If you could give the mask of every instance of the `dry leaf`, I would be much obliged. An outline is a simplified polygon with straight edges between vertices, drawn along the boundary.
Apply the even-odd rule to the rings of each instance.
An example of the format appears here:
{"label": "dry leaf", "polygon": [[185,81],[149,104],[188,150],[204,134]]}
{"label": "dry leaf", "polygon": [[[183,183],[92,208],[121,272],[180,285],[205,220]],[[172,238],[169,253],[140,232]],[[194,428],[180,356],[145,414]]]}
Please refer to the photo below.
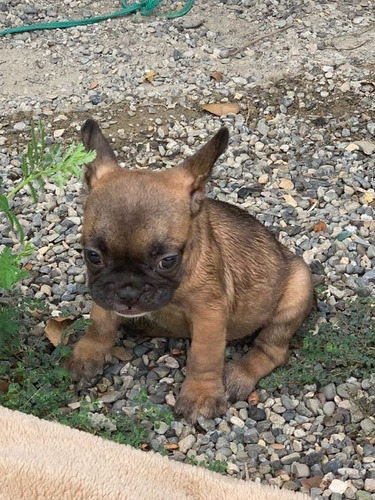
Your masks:
{"label": "dry leaf", "polygon": [[166,443],[165,445],[165,449],[168,451],[172,451],[177,450],[179,449],[179,445],[176,443]]}
{"label": "dry leaf", "polygon": [[0,380],[0,393],[6,394],[8,391],[8,390],[10,383],[9,381]]}
{"label": "dry leaf", "polygon": [[88,90],[92,90],[98,87],[99,83],[96,81],[94,81],[90,83],[88,88],[90,89]]}
{"label": "dry leaf", "polygon": [[325,232],[327,228],[327,226],[325,222],[323,221],[319,221],[314,225],[313,230],[315,232]]}
{"label": "dry leaf", "polygon": [[253,405],[255,406],[259,404],[260,399],[259,395],[257,391],[252,391],[254,392],[251,392],[247,399],[248,403],[248,404]]}
{"label": "dry leaf", "polygon": [[235,103],[214,103],[210,104],[202,105],[201,108],[206,111],[217,116],[221,116],[229,114],[236,114],[240,111],[240,107],[239,104]]}
{"label": "dry leaf", "polygon": [[287,204],[292,206],[293,207],[297,207],[298,203],[297,202],[291,195],[287,194],[283,196]]}
{"label": "dry leaf", "polygon": [[153,70],[149,71],[145,76],[145,81],[148,81],[150,83],[153,81],[157,74],[157,72]]}
{"label": "dry leaf", "polygon": [[278,450],[285,449],[285,445],[280,443],[275,443],[271,445],[273,449]]}
{"label": "dry leaf", "polygon": [[29,314],[34,318],[38,318],[42,316],[42,311],[41,311],[37,309],[31,309],[33,310],[29,310]]}
{"label": "dry leaf", "polygon": [[322,474],[317,476],[313,476],[305,479],[300,479],[300,481],[303,487],[309,490],[312,488],[318,488],[323,478]]}
{"label": "dry leaf", "polygon": [[294,189],[294,184],[291,180],[286,178],[282,178],[280,181],[279,186],[281,189],[290,190]]}
{"label": "dry leaf", "polygon": [[[76,318],[72,316],[67,317],[49,318],[46,323],[45,332],[46,336],[55,347],[61,343],[61,337],[64,330],[74,322]],[[63,340],[64,345],[68,344],[69,336],[70,335],[66,335]]]}
{"label": "dry leaf", "polygon": [[222,73],[216,71],[212,73],[211,73],[210,77],[215,80],[219,82],[222,81],[223,77]]}

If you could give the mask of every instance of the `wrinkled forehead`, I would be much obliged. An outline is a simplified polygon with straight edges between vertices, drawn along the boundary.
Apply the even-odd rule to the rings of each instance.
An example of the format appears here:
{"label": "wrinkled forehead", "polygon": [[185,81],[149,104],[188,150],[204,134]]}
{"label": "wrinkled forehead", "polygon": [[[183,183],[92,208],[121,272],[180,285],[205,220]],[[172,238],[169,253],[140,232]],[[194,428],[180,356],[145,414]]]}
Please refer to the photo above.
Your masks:
{"label": "wrinkled forehead", "polygon": [[190,218],[186,200],[182,199],[162,185],[154,184],[134,185],[122,186],[118,183],[106,189],[98,190],[90,194],[85,207],[84,240],[85,247],[89,245],[114,254],[136,256],[154,252],[159,253],[183,246],[187,237]]}

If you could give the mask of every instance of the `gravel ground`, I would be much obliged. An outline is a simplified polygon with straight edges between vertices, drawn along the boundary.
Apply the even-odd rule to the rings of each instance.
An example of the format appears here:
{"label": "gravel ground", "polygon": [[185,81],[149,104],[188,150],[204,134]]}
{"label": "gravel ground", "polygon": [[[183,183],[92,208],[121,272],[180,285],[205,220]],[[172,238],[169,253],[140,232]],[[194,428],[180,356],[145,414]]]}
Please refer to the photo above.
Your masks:
{"label": "gravel ground", "polygon": [[[168,167],[190,153],[225,122],[231,132],[230,147],[217,164],[208,195],[240,205],[278,233],[281,241],[303,256],[310,265],[316,282],[326,286],[326,302],[320,305],[321,313],[340,311],[347,297],[374,295],[375,271],[374,207],[375,127],[375,7],[370,0],[337,3],[314,0],[208,0],[197,3],[189,15],[173,21],[155,17],[145,19],[136,15],[83,28],[28,33],[0,38],[0,164],[5,187],[20,176],[20,156],[28,139],[30,119],[42,118],[50,138],[67,143],[77,138],[80,125],[89,115],[99,120],[126,165],[151,168]],[[227,462],[226,473],[238,477],[268,482],[292,490],[308,491],[313,498],[375,500],[375,411],[365,412],[359,401],[375,409],[375,375],[363,380],[352,378],[346,384],[281,388],[273,391],[259,391],[260,403],[255,407],[242,400],[231,407],[226,416],[191,426],[180,420],[150,430],[149,449],[160,450],[171,443],[169,455],[177,460],[218,460]],[[82,206],[81,183],[73,179],[63,192],[50,183],[35,206],[25,192],[13,204],[37,252],[30,260],[32,272],[21,288],[26,295],[49,301],[52,311],[90,312],[80,246]],[[139,388],[146,388],[152,402],[171,409],[183,377],[187,341],[125,337],[119,340],[123,358],[109,366],[90,394],[98,396],[106,410],[134,414]],[[66,0],[53,6],[46,1],[1,0],[0,5],[0,29],[22,24],[102,14],[118,8],[115,1]],[[240,104],[240,113],[219,118],[201,111],[201,104],[226,100]],[[285,28],[283,32],[258,41],[234,56],[230,52],[266,33]],[[2,220],[0,247],[13,244],[15,236]],[[235,357],[247,347],[232,345],[227,348],[227,359]],[[176,7],[174,2],[165,2],[165,11]],[[38,324],[32,333],[41,334],[44,325]]]}

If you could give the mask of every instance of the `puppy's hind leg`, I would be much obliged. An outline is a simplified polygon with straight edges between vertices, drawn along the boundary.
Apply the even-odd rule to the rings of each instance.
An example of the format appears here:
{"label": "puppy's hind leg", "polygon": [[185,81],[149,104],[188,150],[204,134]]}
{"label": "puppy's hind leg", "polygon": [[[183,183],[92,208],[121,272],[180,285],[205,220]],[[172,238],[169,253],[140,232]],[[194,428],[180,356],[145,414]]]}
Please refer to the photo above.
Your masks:
{"label": "puppy's hind leg", "polygon": [[254,341],[252,349],[240,361],[228,363],[225,372],[225,385],[230,401],[245,400],[254,389],[259,380],[269,374],[275,368],[284,364],[288,360],[289,342],[311,310],[313,297],[311,275],[309,269],[301,259],[296,259],[291,262],[290,273],[285,285],[285,289],[273,318],[262,329]]}

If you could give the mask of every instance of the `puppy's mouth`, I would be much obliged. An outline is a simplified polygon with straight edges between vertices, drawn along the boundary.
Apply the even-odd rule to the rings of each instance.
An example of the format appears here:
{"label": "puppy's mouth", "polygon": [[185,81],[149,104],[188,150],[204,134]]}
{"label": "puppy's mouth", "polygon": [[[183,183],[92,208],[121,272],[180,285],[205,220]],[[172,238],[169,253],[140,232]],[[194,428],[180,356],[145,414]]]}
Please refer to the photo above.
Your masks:
{"label": "puppy's mouth", "polygon": [[114,304],[113,309],[114,312],[118,315],[124,317],[134,318],[144,316],[148,314],[150,314],[146,311],[144,311],[139,308],[135,306],[128,306],[124,304]]}
{"label": "puppy's mouth", "polygon": [[147,315],[166,306],[171,301],[175,288],[163,286],[158,286],[148,283],[142,283],[138,286],[134,286],[123,280],[119,281],[115,276],[110,279],[108,277],[100,278],[93,283],[89,284],[92,297],[95,303],[106,310],[112,311],[123,317],[134,318]]}

